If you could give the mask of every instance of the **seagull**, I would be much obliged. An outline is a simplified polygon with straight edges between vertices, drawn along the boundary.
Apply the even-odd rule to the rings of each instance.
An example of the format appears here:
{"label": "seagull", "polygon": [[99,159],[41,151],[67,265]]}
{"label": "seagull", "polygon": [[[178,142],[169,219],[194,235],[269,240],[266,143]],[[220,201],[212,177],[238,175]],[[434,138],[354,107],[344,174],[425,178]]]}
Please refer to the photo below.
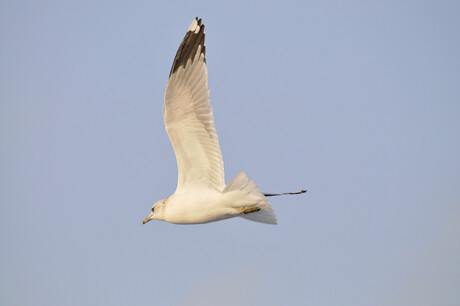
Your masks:
{"label": "seagull", "polygon": [[291,194],[303,194],[306,190],[283,193],[262,193],[254,182],[243,172],[238,173],[229,184],[225,185],[223,160],[215,127],[212,107],[209,103],[209,93],[205,52],[205,26],[197,16],[191,24],[176,54],[170,73],[166,88],[163,111],[165,126],[175,153],[178,169],[178,183],[174,194],[167,198],[157,201],[151,209],[151,214],[143,221],[143,225],[153,219],[178,224],[199,224],[217,221],[235,217],[240,217],[253,221],[269,224],[277,224],[276,217],[267,197]]}

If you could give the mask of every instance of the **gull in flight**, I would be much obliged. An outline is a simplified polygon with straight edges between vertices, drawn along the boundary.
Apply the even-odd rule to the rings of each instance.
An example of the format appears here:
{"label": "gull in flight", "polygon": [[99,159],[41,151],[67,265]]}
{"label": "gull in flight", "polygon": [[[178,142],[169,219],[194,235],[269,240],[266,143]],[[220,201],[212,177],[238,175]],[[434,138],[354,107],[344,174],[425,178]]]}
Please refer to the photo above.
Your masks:
{"label": "gull in flight", "polygon": [[200,19],[195,18],[189,28],[178,50],[173,63],[166,88],[163,111],[165,126],[175,153],[178,167],[178,183],[174,194],[167,198],[160,200],[153,205],[150,215],[144,220],[143,224],[154,219],[179,224],[195,224],[212,222],[239,216],[253,221],[270,224],[276,224],[276,217],[267,197],[288,194],[301,194],[307,190],[277,194],[273,193],[262,193],[253,181],[243,172],[238,173],[229,184],[225,185],[224,176],[224,164],[214,123],[214,118],[212,108],[209,103],[209,90],[207,82],[207,70],[205,54],[205,26]]}

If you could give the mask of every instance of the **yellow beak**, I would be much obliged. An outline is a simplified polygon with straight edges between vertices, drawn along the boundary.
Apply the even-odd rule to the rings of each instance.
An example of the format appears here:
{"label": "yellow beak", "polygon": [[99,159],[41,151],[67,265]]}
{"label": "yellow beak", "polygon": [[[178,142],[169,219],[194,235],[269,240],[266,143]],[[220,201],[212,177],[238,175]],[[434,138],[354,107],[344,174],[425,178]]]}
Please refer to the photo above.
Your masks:
{"label": "yellow beak", "polygon": [[152,220],[149,215],[147,218],[143,220],[143,224],[144,224],[150,221],[151,220]]}

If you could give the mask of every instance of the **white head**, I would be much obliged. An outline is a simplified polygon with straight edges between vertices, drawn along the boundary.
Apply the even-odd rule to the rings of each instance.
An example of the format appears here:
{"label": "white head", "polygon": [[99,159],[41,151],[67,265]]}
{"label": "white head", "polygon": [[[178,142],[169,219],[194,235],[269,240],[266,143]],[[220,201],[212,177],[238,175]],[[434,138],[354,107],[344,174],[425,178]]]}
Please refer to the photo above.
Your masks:
{"label": "white head", "polygon": [[165,208],[168,198],[164,199],[163,199],[156,202],[152,207],[150,215],[145,219],[144,218],[143,224],[144,224],[154,219],[157,220],[164,220],[164,212]]}

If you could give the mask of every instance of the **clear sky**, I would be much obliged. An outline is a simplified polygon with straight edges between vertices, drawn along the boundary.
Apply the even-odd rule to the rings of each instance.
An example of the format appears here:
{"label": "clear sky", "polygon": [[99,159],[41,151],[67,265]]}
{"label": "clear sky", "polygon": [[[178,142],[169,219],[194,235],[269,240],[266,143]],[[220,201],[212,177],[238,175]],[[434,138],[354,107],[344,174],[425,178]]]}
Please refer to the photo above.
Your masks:
{"label": "clear sky", "polygon": [[[101,1],[0,1],[0,305],[413,305],[458,305],[460,298],[460,2],[456,1]],[[175,157],[164,128],[162,108],[165,85],[176,50],[195,15],[201,17],[206,25],[207,62],[211,96],[228,182],[242,169],[264,192],[281,192],[307,188],[306,195],[271,199],[279,224],[272,227],[237,218],[204,225],[182,226],[156,221],[141,225],[153,203],[175,192],[177,176]]]}

